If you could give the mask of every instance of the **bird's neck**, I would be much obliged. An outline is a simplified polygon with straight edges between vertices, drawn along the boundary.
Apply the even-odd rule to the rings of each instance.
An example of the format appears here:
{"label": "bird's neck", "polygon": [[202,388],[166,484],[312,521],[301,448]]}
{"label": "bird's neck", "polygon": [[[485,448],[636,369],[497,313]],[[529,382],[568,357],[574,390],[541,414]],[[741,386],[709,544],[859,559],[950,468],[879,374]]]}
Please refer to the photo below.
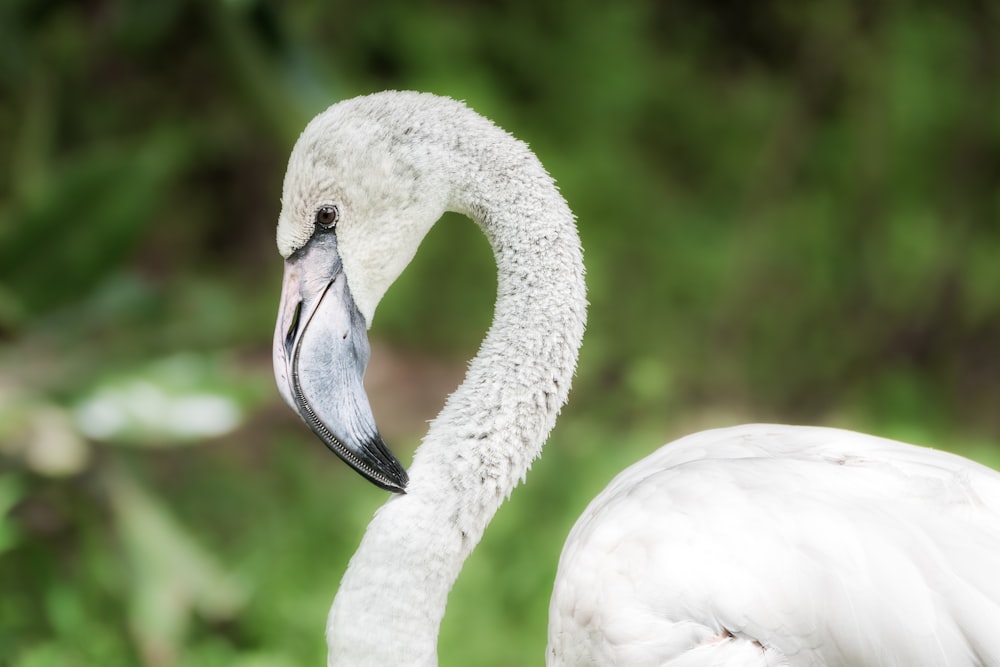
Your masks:
{"label": "bird's neck", "polygon": [[567,397],[585,325],[586,303],[581,250],[573,216],[542,166],[526,146],[490,124],[472,128],[473,139],[459,143],[448,158],[455,188],[452,208],[478,221],[493,248],[498,268],[498,292],[493,322],[460,387],[449,398],[415,454],[406,495],[394,496],[377,511],[343,578],[328,619],[329,664],[436,665],[437,638],[448,595],[463,564],[501,504],[523,478],[539,453]]}

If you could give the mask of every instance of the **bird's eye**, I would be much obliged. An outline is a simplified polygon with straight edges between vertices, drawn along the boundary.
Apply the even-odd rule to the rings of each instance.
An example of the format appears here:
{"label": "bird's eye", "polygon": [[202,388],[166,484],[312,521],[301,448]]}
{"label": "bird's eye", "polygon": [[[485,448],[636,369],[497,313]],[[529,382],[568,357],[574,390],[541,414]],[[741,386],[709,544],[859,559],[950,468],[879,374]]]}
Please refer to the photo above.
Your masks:
{"label": "bird's eye", "polygon": [[324,205],[316,210],[315,221],[320,227],[326,230],[330,230],[334,228],[339,219],[339,209],[334,205]]}

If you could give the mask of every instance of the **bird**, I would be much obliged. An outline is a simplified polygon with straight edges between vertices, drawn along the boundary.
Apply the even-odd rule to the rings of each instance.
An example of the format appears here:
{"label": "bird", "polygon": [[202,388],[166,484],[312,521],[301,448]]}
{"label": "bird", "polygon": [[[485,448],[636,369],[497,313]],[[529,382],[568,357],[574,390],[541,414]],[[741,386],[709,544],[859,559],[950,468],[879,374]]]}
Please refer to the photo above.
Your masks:
{"label": "bird", "polygon": [[[324,444],[370,482],[393,493],[373,516],[341,580],[327,619],[328,665],[436,665],[438,635],[449,591],[498,508],[523,480],[566,403],[585,329],[588,309],[582,251],[574,214],[539,159],[526,144],[458,100],[426,93],[387,90],[337,102],[309,122],[292,148],[283,184],[276,239],[285,268],[272,349],[278,392]],[[666,444],[619,474],[589,505],[567,536],[553,586],[545,660],[548,665],[1000,665],[1000,473],[954,454],[830,427],[752,424],[705,430]],[[367,332],[382,297],[410,261],[429,228],[447,211],[464,214],[482,228],[497,262],[497,294],[492,322],[463,379],[429,427],[406,470],[379,433],[362,381],[371,354]]]}

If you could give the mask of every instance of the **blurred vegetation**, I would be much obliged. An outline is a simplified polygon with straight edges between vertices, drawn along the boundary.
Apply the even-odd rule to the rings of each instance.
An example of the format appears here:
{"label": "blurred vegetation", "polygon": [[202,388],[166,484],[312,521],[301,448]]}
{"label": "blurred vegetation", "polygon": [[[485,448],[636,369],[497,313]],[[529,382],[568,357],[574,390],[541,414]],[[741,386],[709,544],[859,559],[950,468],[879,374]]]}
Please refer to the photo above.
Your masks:
{"label": "blurred vegetation", "polygon": [[[513,665],[542,663],[549,590],[561,544],[575,516],[614,473],[670,438],[698,428],[758,419],[835,424],[948,448],[1000,467],[1000,45],[1000,6],[992,2],[821,1],[544,2],[183,0],[9,0],[0,7],[0,453],[0,664],[21,667],[77,665],[242,665],[254,667],[323,664],[325,613],[347,560],[382,493],[361,481],[324,450],[278,400],[270,375],[269,346],[281,269],[272,241],[286,153],[309,117],[339,99],[383,88],[415,88],[458,97],[532,144],[579,216],[589,272],[591,320],[573,396],[543,458],[491,527],[454,590],[440,641],[443,664]],[[380,353],[459,373],[490,320],[494,281],[488,249],[475,227],[450,216],[438,226],[381,307],[373,331]],[[407,458],[432,410],[396,428],[395,448]],[[390,368],[386,385],[415,396],[432,390],[412,378]]]}

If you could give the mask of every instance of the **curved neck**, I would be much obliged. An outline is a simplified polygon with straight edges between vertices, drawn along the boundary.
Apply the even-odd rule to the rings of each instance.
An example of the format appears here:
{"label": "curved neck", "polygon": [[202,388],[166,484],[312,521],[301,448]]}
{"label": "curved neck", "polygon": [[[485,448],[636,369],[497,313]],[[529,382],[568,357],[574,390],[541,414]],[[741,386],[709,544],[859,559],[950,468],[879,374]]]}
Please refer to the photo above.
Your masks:
{"label": "curved neck", "polygon": [[341,582],[326,626],[331,664],[436,665],[437,637],[449,592],[463,564],[502,502],[525,476],[553,426],[568,393],[585,325],[586,303],[582,255],[573,215],[542,166],[527,146],[478,116],[442,156],[454,187],[451,208],[469,216],[482,227],[494,251],[498,269],[498,292],[493,322],[460,387],[450,397],[414,455],[407,494],[393,497],[374,516]]}

